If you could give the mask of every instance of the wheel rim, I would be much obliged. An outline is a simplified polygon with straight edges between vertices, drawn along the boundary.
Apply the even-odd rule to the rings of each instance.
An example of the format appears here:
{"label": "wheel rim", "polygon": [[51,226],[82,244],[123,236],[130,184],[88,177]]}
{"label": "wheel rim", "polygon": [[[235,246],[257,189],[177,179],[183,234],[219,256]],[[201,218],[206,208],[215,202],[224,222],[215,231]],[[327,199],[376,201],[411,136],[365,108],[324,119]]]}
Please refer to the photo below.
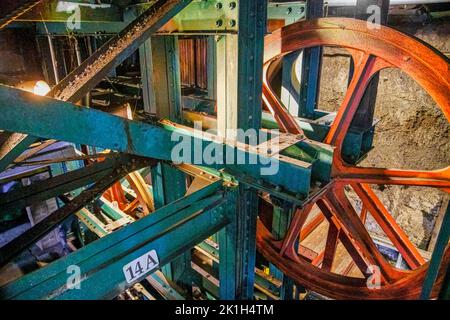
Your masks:
{"label": "wheel rim", "polygon": [[[344,162],[341,154],[343,142],[367,86],[374,74],[385,68],[398,68],[405,72],[427,91],[440,108],[446,118],[450,121],[450,85],[447,59],[431,48],[417,40],[389,28],[369,29],[366,22],[352,19],[323,18],[295,23],[274,32],[266,37],[263,94],[263,101],[278,122],[282,131],[298,134],[302,132],[295,120],[282,105],[270,85],[270,64],[290,52],[317,46],[335,46],[347,49],[353,58],[355,67],[352,79],[340,108],[324,142],[335,147],[332,169],[331,182],[319,195],[307,201],[302,208],[296,211],[284,240],[275,240],[268,229],[259,220],[257,231],[257,247],[266,259],[299,284],[332,298],[355,299],[407,299],[419,297],[428,265],[400,227],[395,221],[372,190],[368,184],[419,186],[439,188],[447,192],[450,190],[450,167],[432,171],[407,170],[357,167]],[[397,270],[387,262],[378,250],[364,225],[368,211],[401,254],[412,271]],[[329,224],[325,249],[315,261],[308,261],[297,252],[296,241],[316,223],[327,220]],[[331,272],[331,267],[336,251],[338,240],[346,248],[354,263],[366,277],[360,278],[349,277]],[[377,290],[368,288],[366,279],[371,275],[366,271],[369,265],[380,266],[382,283]],[[447,248],[433,292],[433,296],[438,295],[450,258],[450,252]],[[363,204],[360,217],[355,211],[345,193],[347,187],[352,188]],[[318,207],[322,214],[315,222],[305,223],[314,205]]]}

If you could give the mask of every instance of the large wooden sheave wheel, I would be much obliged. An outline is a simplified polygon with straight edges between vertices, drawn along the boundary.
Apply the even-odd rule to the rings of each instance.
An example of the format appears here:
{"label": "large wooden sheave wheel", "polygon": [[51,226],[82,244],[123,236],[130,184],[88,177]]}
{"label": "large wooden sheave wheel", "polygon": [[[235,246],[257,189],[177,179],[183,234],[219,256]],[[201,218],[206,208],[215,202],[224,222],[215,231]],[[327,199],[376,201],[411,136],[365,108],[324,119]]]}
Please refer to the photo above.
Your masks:
{"label": "large wooden sheave wheel", "polygon": [[[325,18],[316,20],[299,22],[279,29],[266,37],[265,46],[263,101],[276,118],[282,130],[293,133],[302,133],[297,124],[282,105],[270,86],[270,64],[288,53],[306,48],[318,46],[330,46],[344,48],[351,54],[355,66],[353,76],[342,104],[324,142],[335,146],[331,182],[320,192],[305,202],[302,208],[296,210],[284,239],[275,239],[262,221],[258,221],[257,236],[257,247],[264,257],[300,285],[329,297],[339,299],[414,299],[419,298],[428,265],[404,232],[384,206],[371,188],[369,184],[417,186],[437,188],[450,192],[450,166],[439,170],[425,171],[359,167],[348,164],[343,159],[341,153],[343,142],[367,86],[373,75],[385,68],[399,68],[416,81],[432,97],[448,120],[450,119],[450,97],[449,64],[447,59],[422,42],[389,28],[369,29],[365,20]],[[323,218],[329,222],[325,249],[312,261],[299,253],[299,244],[312,223],[305,223],[313,208],[319,209]],[[380,252],[366,229],[364,222],[367,214],[372,216],[402,255],[411,270],[400,270],[391,265]],[[331,272],[338,242],[344,246],[363,276],[357,277]],[[431,297],[436,297],[441,287],[450,259],[450,251],[448,246]],[[371,265],[379,267],[381,283],[376,289],[367,285]],[[345,189],[351,188],[361,201],[362,209],[359,216],[346,194]]]}

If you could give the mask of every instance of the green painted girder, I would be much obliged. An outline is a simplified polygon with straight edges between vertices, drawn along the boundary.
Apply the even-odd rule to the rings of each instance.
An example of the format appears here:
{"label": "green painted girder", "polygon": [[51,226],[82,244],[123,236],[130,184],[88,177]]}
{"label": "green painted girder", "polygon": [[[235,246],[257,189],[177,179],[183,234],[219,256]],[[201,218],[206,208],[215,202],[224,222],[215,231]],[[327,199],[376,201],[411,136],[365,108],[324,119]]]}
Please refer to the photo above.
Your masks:
{"label": "green painted girder", "polygon": [[[89,145],[162,160],[172,161],[171,153],[174,147],[182,140],[190,144],[191,150],[203,150],[207,147],[217,149],[223,160],[225,154],[242,155],[247,158],[251,156],[257,159],[256,164],[239,164],[205,163],[204,159],[190,159],[189,163],[199,160],[196,164],[218,169],[226,168],[240,172],[279,187],[296,194],[308,195],[311,173],[311,165],[302,161],[286,157],[281,158],[273,157],[250,150],[246,150],[245,146],[236,146],[214,142],[195,133],[192,129],[175,125],[158,125],[129,120],[96,110],[77,106],[67,102],[60,101],[45,97],[39,97],[20,90],[0,85],[0,111],[3,115],[0,119],[0,128],[10,131],[24,133],[45,138]],[[262,175],[262,169],[272,166],[278,165],[279,171],[274,175]],[[172,135],[175,131],[176,135],[174,142]],[[9,103],[14,100],[14,104]]]}
{"label": "green painted girder", "polygon": [[[102,23],[86,21],[80,21],[80,29],[69,30],[65,23],[59,22],[44,22],[46,23],[38,22],[34,23],[36,26],[36,31],[38,35],[45,35],[49,34],[57,36],[67,36],[68,34],[81,35],[109,36],[115,35],[125,28],[128,23],[120,21],[114,22],[104,22]],[[15,27],[17,28],[22,27],[31,27],[34,25],[29,23],[24,22],[22,23],[14,23],[10,25],[11,28]]]}
{"label": "green painted girder", "polygon": [[[94,9],[87,6],[81,6],[81,12],[80,29],[68,30],[67,22],[72,13],[62,12],[56,12],[54,1],[42,11],[42,16],[36,9],[18,19],[19,20],[11,26],[16,27],[26,26],[30,23],[36,23],[38,34],[45,34],[64,35],[68,33],[83,34],[115,34],[119,32],[127,25],[127,21],[131,21],[153,5],[154,1],[130,6],[124,9],[123,16],[116,7]],[[161,35],[168,34],[205,34],[228,33],[237,33],[238,0],[194,0],[194,1],[162,27],[157,33]],[[277,20],[285,20],[288,24],[305,18],[305,3],[300,2],[292,3],[268,3],[268,19]]]}
{"label": "green painted girder", "polygon": [[[450,236],[450,206],[447,206],[444,218],[437,238],[435,247],[433,251],[432,255],[428,269],[427,274],[423,283],[423,286],[420,298],[423,300],[428,300],[431,294],[441,266],[445,252],[449,242]],[[447,269],[446,279],[441,290],[440,298],[449,299],[450,286],[449,277],[450,270]]]}
{"label": "green painted girder", "polygon": [[306,2],[302,1],[293,1],[288,3],[278,2],[273,2],[269,3],[268,8],[268,19],[281,20],[286,20],[286,23],[289,24],[305,18],[306,8]]}
{"label": "green painted girder", "polygon": [[149,159],[140,159],[131,157],[126,155],[122,166],[106,176],[97,181],[71,200],[63,194],[58,197],[66,204],[59,208],[50,215],[41,220],[36,224],[0,248],[0,268],[5,265],[23,251],[40,239],[73,214],[81,209],[107,190],[112,185],[118,180],[122,178],[130,171],[134,171],[146,166],[153,164]]}
{"label": "green painted girder", "polygon": [[36,137],[15,133],[5,131],[5,132],[0,133],[0,172],[4,171],[10,164],[26,150],[32,144],[37,141]]}
{"label": "green painted girder", "polygon": [[[370,130],[365,130],[365,131],[350,129],[344,140],[342,153],[345,160],[349,163],[353,164],[358,162],[371,150],[376,122],[375,120]],[[311,120],[298,117],[294,117],[296,121],[304,132],[306,137],[312,140],[320,142],[324,140],[328,133],[334,118],[334,114],[325,112],[320,110],[315,111],[324,115],[323,117],[315,120]],[[262,127],[268,129],[279,129],[279,127],[273,116],[269,113],[263,111],[262,116]]]}
{"label": "green painted girder", "polygon": [[[123,268],[128,263],[152,250],[156,250],[160,266],[168,263],[182,252],[189,249],[226,225],[229,221],[230,209],[229,196],[235,192],[230,189],[222,190],[222,182],[218,181],[192,194],[174,202],[135,222],[80,249],[75,252],[17,280],[0,288],[0,299],[110,299],[135,283],[144,279],[150,273],[144,273],[132,283],[127,283],[124,275]],[[67,284],[68,277],[67,268],[74,265],[79,267],[81,272],[80,289],[68,289]],[[193,229],[198,230],[192,234]]]}
{"label": "green painted girder", "polygon": [[[105,4],[101,5],[82,3],[77,4],[76,1],[65,1],[65,2],[58,0],[46,0],[35,6],[33,9],[19,17],[16,21],[21,22],[57,22],[66,24],[70,19],[79,18],[84,22],[93,22],[100,24],[110,22],[122,21],[122,14],[120,8],[112,4]],[[75,10],[79,10],[79,16],[75,18]]]}
{"label": "green painted girder", "polygon": [[[237,22],[238,16],[238,0],[195,0],[179,13],[157,32],[162,33],[175,33],[212,32],[219,32],[236,33],[238,26]],[[140,5],[130,6],[125,12],[125,16],[130,15],[136,17],[152,5],[150,4],[138,4]]]}
{"label": "green painted girder", "polygon": [[121,32],[110,39],[84,61],[75,69],[56,85],[46,96],[53,97],[66,101],[76,102],[80,100],[87,94],[115,67],[119,65],[132,54],[155,32],[169,20],[191,2],[191,0],[158,0],[148,9],[138,17],[127,25]]}
{"label": "green painted girder", "polygon": [[113,169],[121,165],[125,164],[123,156],[118,155],[101,162],[90,165],[86,167],[53,177],[41,182],[31,184],[4,194],[0,194],[0,214],[6,213],[10,210],[25,207],[57,196],[74,190],[94,182],[102,178],[111,173]]}
{"label": "green painted girder", "polygon": [[[281,283],[275,278],[273,276],[267,275],[261,270],[255,267],[255,285],[265,289],[274,295],[279,295]],[[216,243],[212,243],[209,239],[198,244],[196,247],[205,252],[213,261],[213,268],[217,269],[218,264],[215,262],[219,262],[220,249]],[[214,275],[218,275],[219,270],[215,270]],[[218,288],[215,289],[214,292],[218,291]]]}

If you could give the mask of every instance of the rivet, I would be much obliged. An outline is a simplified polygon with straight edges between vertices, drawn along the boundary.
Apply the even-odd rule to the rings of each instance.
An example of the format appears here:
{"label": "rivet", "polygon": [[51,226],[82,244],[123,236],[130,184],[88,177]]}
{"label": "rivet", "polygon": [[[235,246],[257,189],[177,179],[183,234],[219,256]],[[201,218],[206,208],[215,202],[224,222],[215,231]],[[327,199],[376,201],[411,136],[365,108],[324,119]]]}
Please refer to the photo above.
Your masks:
{"label": "rivet", "polygon": [[221,27],[223,23],[222,20],[217,20],[216,22],[216,26],[219,27]]}
{"label": "rivet", "polygon": [[217,10],[218,9],[222,9],[223,6],[222,3],[218,2],[216,5]]}

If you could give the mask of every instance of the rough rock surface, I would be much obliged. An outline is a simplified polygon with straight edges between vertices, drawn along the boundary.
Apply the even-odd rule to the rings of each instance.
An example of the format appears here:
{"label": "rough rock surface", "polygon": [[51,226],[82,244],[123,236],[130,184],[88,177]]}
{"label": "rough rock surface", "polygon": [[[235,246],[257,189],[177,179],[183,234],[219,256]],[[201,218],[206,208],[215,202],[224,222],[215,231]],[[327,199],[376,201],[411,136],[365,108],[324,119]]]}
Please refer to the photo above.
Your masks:
{"label": "rough rock surface", "polygon": [[[360,165],[367,166],[430,170],[442,168],[450,164],[450,125],[438,107],[425,91],[418,86],[409,76],[399,70],[389,69],[381,72],[376,106],[375,117],[378,121],[374,142],[375,148]],[[414,244],[426,250],[444,194],[442,191],[430,188],[395,186],[374,186],[375,191],[388,209],[408,235]],[[323,63],[320,99],[320,109],[336,110],[343,98],[348,80],[349,57],[342,55],[343,51],[327,48]],[[392,26],[397,29],[421,39],[430,44],[440,51],[446,53],[450,52],[450,21],[439,21],[424,25],[415,24]],[[383,234],[377,224],[369,217],[366,226],[375,233]],[[354,204],[358,207],[359,203]]]}

